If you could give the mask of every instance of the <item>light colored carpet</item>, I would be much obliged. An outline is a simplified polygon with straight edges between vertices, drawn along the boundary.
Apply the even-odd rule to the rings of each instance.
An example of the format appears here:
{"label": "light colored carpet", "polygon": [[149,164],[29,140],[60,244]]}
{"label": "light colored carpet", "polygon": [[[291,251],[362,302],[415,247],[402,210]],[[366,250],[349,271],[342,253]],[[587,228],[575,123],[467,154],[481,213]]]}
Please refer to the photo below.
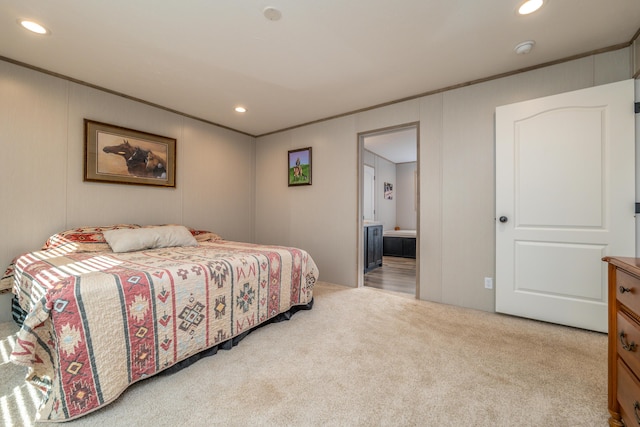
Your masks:
{"label": "light colored carpet", "polygon": [[[251,334],[230,351],[222,351],[172,375],[157,376],[133,385],[118,400],[98,411],[65,424],[71,426],[396,426],[605,426],[607,422],[607,376],[606,335],[523,319],[421,301],[371,288],[353,289],[320,282],[315,287],[314,310],[298,312],[290,321],[269,325]],[[29,400],[38,393],[23,382],[25,369],[6,362],[8,346],[16,329],[11,323],[0,324],[0,415],[7,425],[31,425],[36,405]]]}

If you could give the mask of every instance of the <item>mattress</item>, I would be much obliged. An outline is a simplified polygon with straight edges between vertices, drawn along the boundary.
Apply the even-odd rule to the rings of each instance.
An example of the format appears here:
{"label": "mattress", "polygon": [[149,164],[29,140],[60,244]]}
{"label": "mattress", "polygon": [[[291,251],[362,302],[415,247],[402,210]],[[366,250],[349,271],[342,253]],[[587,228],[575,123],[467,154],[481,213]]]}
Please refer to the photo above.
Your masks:
{"label": "mattress", "polygon": [[22,308],[27,314],[11,356],[12,362],[28,367],[27,379],[44,392],[37,421],[64,421],[83,416],[115,400],[129,385],[167,369],[197,353],[240,335],[297,306],[307,306],[313,299],[313,286],[318,275],[317,267],[309,255],[301,249],[217,240],[200,242],[196,247],[170,247],[124,253],[104,252],[83,252],[67,253],[54,249],[28,253],[16,258],[14,289]]}

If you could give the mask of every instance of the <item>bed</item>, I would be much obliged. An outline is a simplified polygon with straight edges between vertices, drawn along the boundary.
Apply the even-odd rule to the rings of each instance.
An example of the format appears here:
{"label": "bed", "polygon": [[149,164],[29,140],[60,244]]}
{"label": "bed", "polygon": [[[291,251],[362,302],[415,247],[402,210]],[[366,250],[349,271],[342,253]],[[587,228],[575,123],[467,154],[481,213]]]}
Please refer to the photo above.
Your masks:
{"label": "bed", "polygon": [[131,384],[180,365],[220,346],[228,346],[259,326],[301,308],[312,308],[313,286],[318,276],[317,266],[307,252],[301,249],[226,241],[213,233],[175,225],[146,227],[129,224],[120,224],[107,227],[83,227],[51,236],[41,250],[21,255],[12,262],[0,283],[0,291],[11,288],[21,310],[26,314],[11,356],[13,362],[28,367],[27,379],[44,392],[36,421],[66,421],[85,415],[112,402]]}
{"label": "bed", "polygon": [[416,230],[386,230],[383,234],[383,256],[391,256],[409,258],[416,258]]}

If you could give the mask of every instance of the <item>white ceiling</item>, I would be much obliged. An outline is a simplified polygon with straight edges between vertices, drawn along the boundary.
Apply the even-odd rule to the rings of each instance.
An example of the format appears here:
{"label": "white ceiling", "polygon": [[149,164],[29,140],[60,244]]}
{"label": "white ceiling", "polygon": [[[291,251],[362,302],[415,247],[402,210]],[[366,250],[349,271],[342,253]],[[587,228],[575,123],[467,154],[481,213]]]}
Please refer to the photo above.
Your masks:
{"label": "white ceiling", "polygon": [[410,128],[400,129],[368,136],[364,136],[364,148],[396,164],[401,163],[413,162],[417,161],[417,128],[414,127]]}
{"label": "white ceiling", "polygon": [[[630,42],[640,25],[640,0],[549,0],[541,10],[529,16],[518,16],[515,11],[521,0],[272,0],[200,0],[178,1],[145,0],[71,1],[1,0],[0,5],[0,56],[126,95],[255,136],[479,79]],[[15,22],[20,18],[39,20],[52,34],[42,37],[25,31]],[[528,55],[515,55],[513,47],[528,38],[537,41],[534,50]],[[279,9],[283,17],[277,21],[267,20],[262,12],[268,5]],[[239,103],[249,110],[243,115],[232,111]]]}

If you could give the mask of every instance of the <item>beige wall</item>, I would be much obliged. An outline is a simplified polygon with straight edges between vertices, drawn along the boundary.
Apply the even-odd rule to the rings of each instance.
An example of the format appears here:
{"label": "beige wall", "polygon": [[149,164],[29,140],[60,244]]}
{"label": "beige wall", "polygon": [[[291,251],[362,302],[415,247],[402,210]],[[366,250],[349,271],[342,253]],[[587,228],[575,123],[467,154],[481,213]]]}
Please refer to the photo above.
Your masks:
{"label": "beige wall", "polygon": [[[485,310],[494,311],[494,291],[484,289],[483,277],[494,277],[494,109],[500,105],[626,79],[632,75],[632,47],[404,102],[255,139],[125,99],[0,61],[0,200],[0,264],[6,265],[16,254],[39,247],[49,235],[59,230],[86,224],[108,224],[116,222],[157,223],[173,222],[211,229],[228,239],[297,246],[309,251],[319,266],[321,280],[352,286],[357,283],[359,234],[357,214],[358,176],[358,133],[419,121],[420,216],[418,225],[419,235],[420,298]],[[177,189],[167,189],[82,182],[83,117],[177,138],[178,142]],[[313,185],[288,188],[286,180],[286,154],[289,149],[313,146]],[[9,319],[7,296],[0,296],[0,321]]]}
{"label": "beige wall", "polygon": [[[420,181],[419,262],[421,298],[494,312],[495,291],[484,289],[483,277],[495,277],[494,196],[494,112],[496,106],[631,78],[632,62],[631,47],[520,74],[396,104],[260,138],[257,143],[256,239],[263,243],[298,244],[307,248],[318,261],[321,279],[353,287],[357,282],[357,262],[359,238],[357,220],[358,174],[357,133],[420,121],[419,161]],[[313,146],[313,186],[306,188],[287,189],[282,172],[273,172],[272,165],[284,164],[287,149]],[[290,214],[294,206],[299,215]],[[271,188],[269,193],[261,190]]]}
{"label": "beige wall", "polygon": [[393,229],[396,223],[396,198],[389,200],[384,198],[384,183],[389,182],[396,185],[396,164],[393,163],[369,151],[365,150],[363,154],[364,163],[374,168],[375,172],[374,194],[375,194],[374,206],[375,212],[375,220],[382,223],[384,230]]}
{"label": "beige wall", "polygon": [[[0,265],[4,268],[17,254],[39,248],[51,233],[83,225],[103,225],[123,222],[145,224],[178,223],[212,230],[230,240],[253,241],[255,139],[152,107],[5,62],[0,61],[0,204]],[[171,137],[177,138],[177,160],[176,189],[83,182],[84,117],[95,120]],[[0,295],[0,321],[9,320],[9,295]]]}
{"label": "beige wall", "polygon": [[396,200],[396,225],[403,229],[415,230],[417,228],[416,223],[417,219],[416,204],[416,180],[417,162],[409,162],[407,163],[401,163],[396,165],[396,181],[397,185],[394,189],[394,197]]}
{"label": "beige wall", "polygon": [[[256,217],[255,226],[257,243],[276,244],[301,247],[308,251],[317,263],[320,271],[320,280],[341,284],[354,285],[356,278],[356,251],[354,246],[356,241],[356,200],[352,195],[357,192],[357,148],[354,142],[356,131],[352,118],[346,117],[260,138],[256,146]],[[312,146],[312,186],[288,187],[286,171],[287,150]]]}

